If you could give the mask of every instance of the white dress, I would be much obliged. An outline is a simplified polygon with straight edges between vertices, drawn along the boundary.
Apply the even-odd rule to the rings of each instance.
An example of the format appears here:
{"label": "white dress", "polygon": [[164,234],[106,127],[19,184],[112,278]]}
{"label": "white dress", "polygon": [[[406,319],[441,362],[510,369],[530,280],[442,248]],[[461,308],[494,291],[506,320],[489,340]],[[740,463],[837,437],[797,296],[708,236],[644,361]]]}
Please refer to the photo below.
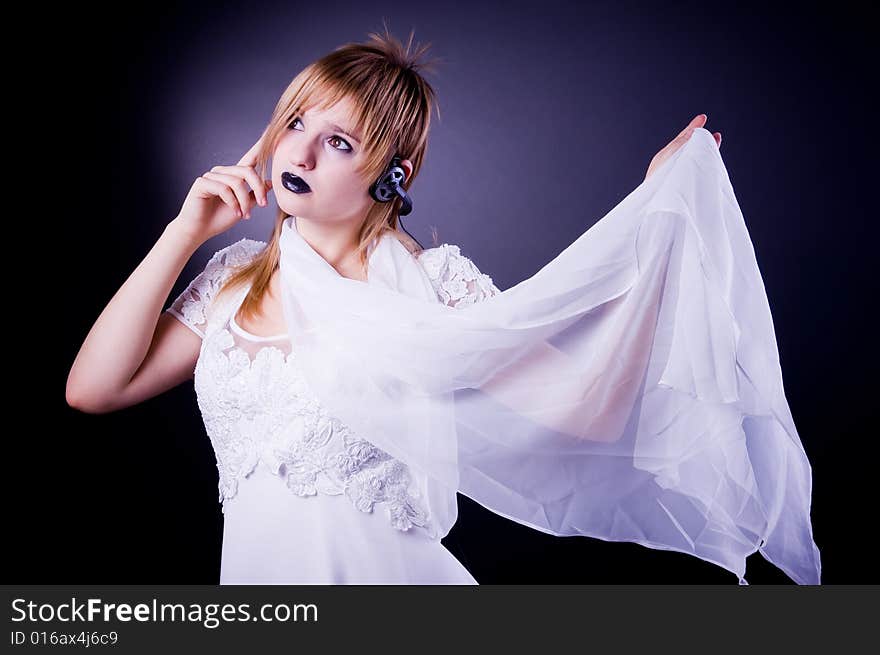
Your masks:
{"label": "white dress", "polygon": [[[441,543],[423,501],[426,479],[329,416],[305,384],[287,335],[255,336],[242,329],[234,318],[249,289],[245,286],[212,301],[231,270],[259,253],[267,243],[243,238],[215,253],[204,269],[166,309],[203,339],[193,378],[198,404],[216,456],[224,521],[220,584],[477,584],[476,580]],[[470,304],[499,292],[488,275],[481,273],[457,246],[445,244],[418,254],[441,300],[451,306]]]}

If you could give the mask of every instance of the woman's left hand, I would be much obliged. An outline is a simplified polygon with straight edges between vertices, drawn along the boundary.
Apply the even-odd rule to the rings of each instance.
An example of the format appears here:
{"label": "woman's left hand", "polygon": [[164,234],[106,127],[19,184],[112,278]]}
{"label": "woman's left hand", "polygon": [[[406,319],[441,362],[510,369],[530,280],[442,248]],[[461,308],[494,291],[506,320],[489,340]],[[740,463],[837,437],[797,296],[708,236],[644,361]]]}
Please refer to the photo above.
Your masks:
{"label": "woman's left hand", "polygon": [[[650,163],[646,175],[645,180],[683,145],[690,137],[696,128],[704,127],[707,120],[707,115],[701,113],[691,121],[678,136],[656,154]],[[713,135],[719,148],[720,148],[722,137],[720,132],[715,132]]]}

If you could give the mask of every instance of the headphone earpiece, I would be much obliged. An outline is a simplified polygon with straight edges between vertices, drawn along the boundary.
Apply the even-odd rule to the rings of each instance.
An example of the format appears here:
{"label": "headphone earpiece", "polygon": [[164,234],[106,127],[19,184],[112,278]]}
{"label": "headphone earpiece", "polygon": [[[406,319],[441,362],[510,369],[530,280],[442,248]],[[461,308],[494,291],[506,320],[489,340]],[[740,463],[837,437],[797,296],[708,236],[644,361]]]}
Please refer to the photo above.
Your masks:
{"label": "headphone earpiece", "polygon": [[395,155],[386,170],[370,187],[369,192],[372,198],[379,202],[388,202],[394,200],[398,195],[403,201],[398,215],[404,216],[409,214],[412,210],[412,202],[401,185],[406,181],[406,174],[400,163],[402,159],[399,155]]}

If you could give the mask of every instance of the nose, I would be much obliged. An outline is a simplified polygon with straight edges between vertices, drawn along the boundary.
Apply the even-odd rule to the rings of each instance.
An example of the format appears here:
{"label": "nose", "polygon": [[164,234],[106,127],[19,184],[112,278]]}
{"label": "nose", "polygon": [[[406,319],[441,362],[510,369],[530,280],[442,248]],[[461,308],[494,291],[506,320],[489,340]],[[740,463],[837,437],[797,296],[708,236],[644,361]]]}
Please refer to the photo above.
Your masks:
{"label": "nose", "polygon": [[314,167],[315,157],[312,147],[308,144],[306,139],[301,139],[291,145],[288,155],[288,160],[293,170],[294,169],[310,170]]}

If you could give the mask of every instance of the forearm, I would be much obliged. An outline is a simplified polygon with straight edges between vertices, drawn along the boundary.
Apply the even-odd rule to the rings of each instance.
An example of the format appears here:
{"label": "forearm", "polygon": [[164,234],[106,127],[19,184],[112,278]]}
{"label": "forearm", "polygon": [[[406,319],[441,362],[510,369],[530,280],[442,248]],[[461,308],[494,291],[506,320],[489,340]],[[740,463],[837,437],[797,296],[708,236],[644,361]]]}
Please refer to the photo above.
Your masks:
{"label": "forearm", "polygon": [[[611,440],[611,427],[603,417],[610,408],[611,397],[601,397],[601,391],[608,388],[607,384],[598,384],[601,372],[595,373],[596,378],[588,380],[584,362],[575,363],[570,356],[546,342],[542,342],[514,363],[496,372],[480,389],[516,413],[549,430],[580,439],[587,438],[598,441]],[[590,366],[591,371],[601,371],[602,363],[595,362]]]}
{"label": "forearm", "polygon": [[170,292],[188,260],[201,244],[184,231],[175,220],[167,225],[157,242],[112,298],[92,326],[77,355],[68,376],[66,389],[67,401],[73,405],[79,402],[96,402],[125,388],[144,360],[151,344],[158,320]]}
{"label": "forearm", "polygon": [[578,361],[546,342],[542,342],[513,364],[499,371],[479,388],[506,406],[534,422],[555,432],[582,440],[609,442],[619,439],[629,418],[646,374],[652,351],[663,277],[647,275],[636,296],[627,295],[611,301],[601,319],[602,334],[595,337],[596,351],[589,361]]}

